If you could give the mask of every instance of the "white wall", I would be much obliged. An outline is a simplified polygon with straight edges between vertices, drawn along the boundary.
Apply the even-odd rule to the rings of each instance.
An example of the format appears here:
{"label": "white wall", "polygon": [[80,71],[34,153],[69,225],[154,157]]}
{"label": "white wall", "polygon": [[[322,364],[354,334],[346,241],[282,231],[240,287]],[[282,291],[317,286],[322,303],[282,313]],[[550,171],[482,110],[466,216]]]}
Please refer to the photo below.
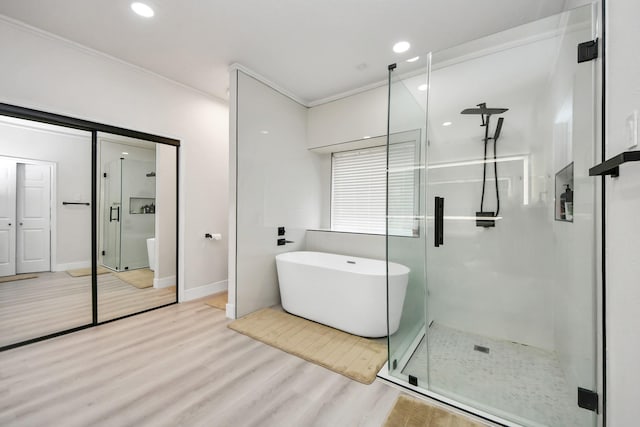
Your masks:
{"label": "white wall", "polygon": [[55,217],[56,227],[52,231],[55,235],[56,242],[54,263],[51,267],[54,272],[91,266],[91,209],[87,206],[62,205],[62,201],[79,202],[91,202],[91,137],[89,133],[47,125],[35,124],[21,120],[0,117],[0,156],[51,162],[55,164]]}
{"label": "white wall", "polygon": [[192,292],[181,293],[181,299],[199,294],[193,289],[227,280],[227,249],[224,235],[222,241],[210,241],[203,238],[206,232],[224,232],[227,228],[228,126],[228,110],[225,103],[141,69],[43,33],[28,29],[0,19],[0,50],[4,59],[0,72],[0,101],[179,139],[181,143],[180,156],[180,263],[182,267],[181,285]]}
{"label": "white wall", "polygon": [[388,86],[381,87],[365,91],[348,97],[310,108],[308,114],[307,147],[314,148],[350,141],[359,140],[366,136],[373,137],[387,134],[387,116]]}
{"label": "white wall", "polygon": [[336,232],[325,230],[307,230],[305,250],[323,252],[383,260],[386,260],[386,244],[384,235],[367,234]]}
{"label": "white wall", "polygon": [[[231,181],[237,180],[235,218],[231,218],[231,226],[237,231],[235,242],[230,242],[230,251],[235,253],[235,277],[228,287],[235,288],[236,316],[240,317],[261,308],[280,303],[275,263],[275,254],[304,248],[305,229],[319,227],[321,220],[321,181],[326,170],[326,157],[309,151],[306,144],[307,126],[306,121],[307,109],[266,85],[238,70],[232,70],[231,88],[232,108],[236,107],[231,122],[231,153]],[[295,242],[282,246],[277,246],[277,229],[280,225],[286,227],[286,239]],[[234,295],[231,291],[230,302]]]}

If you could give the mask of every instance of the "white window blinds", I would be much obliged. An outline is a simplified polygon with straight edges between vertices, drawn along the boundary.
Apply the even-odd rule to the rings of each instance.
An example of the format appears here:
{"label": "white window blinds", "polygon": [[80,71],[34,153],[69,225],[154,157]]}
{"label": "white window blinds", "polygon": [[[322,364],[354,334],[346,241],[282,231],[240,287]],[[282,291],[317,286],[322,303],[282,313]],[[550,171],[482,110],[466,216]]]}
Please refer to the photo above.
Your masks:
{"label": "white window blinds", "polygon": [[[387,155],[385,146],[332,154],[331,230],[354,232],[384,234],[386,230],[386,177]],[[393,235],[414,236],[414,219],[416,215],[417,199],[417,175],[415,167],[416,155],[416,146],[414,141],[390,145],[389,174],[389,233]]]}

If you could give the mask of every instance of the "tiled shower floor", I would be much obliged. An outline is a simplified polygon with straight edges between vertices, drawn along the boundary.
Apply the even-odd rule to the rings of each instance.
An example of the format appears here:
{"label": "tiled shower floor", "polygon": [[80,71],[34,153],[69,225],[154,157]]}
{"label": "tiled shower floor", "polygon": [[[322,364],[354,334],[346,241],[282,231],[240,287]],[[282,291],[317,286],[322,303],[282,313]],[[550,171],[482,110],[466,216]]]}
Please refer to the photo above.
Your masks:
{"label": "tiled shower floor", "polygon": [[[593,413],[577,407],[575,390],[569,390],[557,359],[553,353],[533,347],[489,338],[464,332],[433,323],[429,329],[430,354],[428,356],[424,337],[402,372],[416,376],[421,381],[429,380],[429,389],[473,406],[477,403],[535,422],[531,424],[559,427],[593,426]],[[489,354],[474,350],[474,344],[490,348]]]}

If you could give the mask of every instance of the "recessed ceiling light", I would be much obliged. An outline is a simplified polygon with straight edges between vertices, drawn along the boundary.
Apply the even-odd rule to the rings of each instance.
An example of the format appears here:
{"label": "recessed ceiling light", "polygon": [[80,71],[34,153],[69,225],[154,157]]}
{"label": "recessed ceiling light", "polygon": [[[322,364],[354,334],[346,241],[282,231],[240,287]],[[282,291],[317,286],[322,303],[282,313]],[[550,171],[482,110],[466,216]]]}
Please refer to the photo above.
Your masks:
{"label": "recessed ceiling light", "polygon": [[267,130],[261,130],[260,133],[264,135],[269,134],[269,131]]}
{"label": "recessed ceiling light", "polygon": [[418,85],[418,90],[421,91],[426,91],[428,89],[428,85],[427,84],[423,84],[419,86]]}
{"label": "recessed ceiling light", "polygon": [[444,122],[443,121],[442,126],[451,126],[452,124],[452,122],[448,121]]}
{"label": "recessed ceiling light", "polygon": [[406,41],[401,41],[396,43],[393,47],[393,51],[397,53],[402,53],[408,51],[410,47],[410,43]]}
{"label": "recessed ceiling light", "polygon": [[143,17],[148,18],[153,17],[154,13],[153,9],[149,6],[143,3],[137,2],[135,2],[131,4],[131,8],[134,12]]}
{"label": "recessed ceiling light", "polygon": [[370,136],[366,135],[368,136],[363,136],[363,139],[369,139],[372,137]]}
{"label": "recessed ceiling light", "polygon": [[405,61],[408,62],[409,62],[409,63],[417,61],[420,57],[419,56],[415,56],[415,57],[410,58]]}
{"label": "recessed ceiling light", "polygon": [[128,155],[130,153],[126,152],[123,152],[120,154],[124,155]]}

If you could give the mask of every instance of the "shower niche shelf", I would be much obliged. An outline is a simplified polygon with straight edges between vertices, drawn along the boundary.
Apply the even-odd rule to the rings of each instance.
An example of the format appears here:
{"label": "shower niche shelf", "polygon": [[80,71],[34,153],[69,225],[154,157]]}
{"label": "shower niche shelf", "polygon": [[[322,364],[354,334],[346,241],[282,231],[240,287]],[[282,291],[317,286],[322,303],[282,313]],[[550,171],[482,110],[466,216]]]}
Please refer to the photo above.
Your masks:
{"label": "shower niche shelf", "polygon": [[155,214],[155,198],[130,197],[129,202],[129,214]]}
{"label": "shower niche shelf", "polygon": [[555,221],[573,222],[574,214],[573,204],[574,192],[574,165],[573,161],[556,173],[555,178]]}

